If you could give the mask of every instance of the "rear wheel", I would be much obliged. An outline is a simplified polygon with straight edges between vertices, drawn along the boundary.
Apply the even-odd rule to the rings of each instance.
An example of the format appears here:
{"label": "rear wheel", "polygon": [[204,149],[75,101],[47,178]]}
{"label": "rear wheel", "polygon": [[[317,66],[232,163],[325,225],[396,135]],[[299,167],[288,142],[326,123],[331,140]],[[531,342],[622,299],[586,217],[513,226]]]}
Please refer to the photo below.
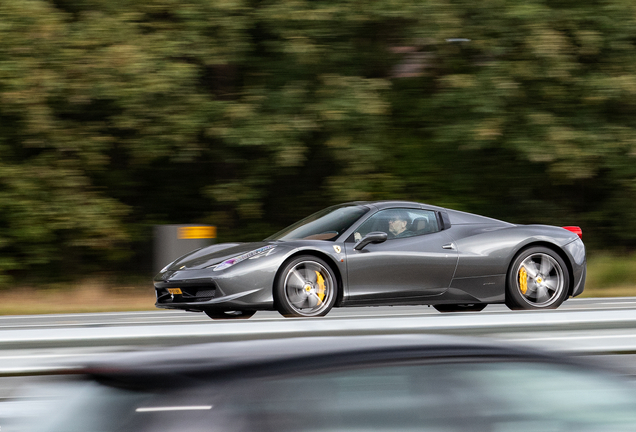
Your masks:
{"label": "rear wheel", "polygon": [[473,304],[446,304],[432,305],[436,310],[443,313],[448,312],[478,312],[484,309],[488,305],[481,303],[477,303]]}
{"label": "rear wheel", "polygon": [[274,291],[277,309],[285,317],[303,317],[324,316],[330,311],[336,301],[337,284],[335,275],[327,263],[321,259],[314,256],[300,256],[287,263],[281,271],[276,283]]}
{"label": "rear wheel", "polygon": [[205,312],[207,316],[215,320],[241,319],[248,319],[253,316],[257,312],[254,310],[248,310],[226,311],[207,310],[203,312]]}
{"label": "rear wheel", "polygon": [[554,309],[561,305],[568,295],[569,281],[569,273],[564,261],[557,253],[550,249],[543,247],[532,247],[521,252],[513,261],[508,273],[506,299],[507,306],[512,309]]}

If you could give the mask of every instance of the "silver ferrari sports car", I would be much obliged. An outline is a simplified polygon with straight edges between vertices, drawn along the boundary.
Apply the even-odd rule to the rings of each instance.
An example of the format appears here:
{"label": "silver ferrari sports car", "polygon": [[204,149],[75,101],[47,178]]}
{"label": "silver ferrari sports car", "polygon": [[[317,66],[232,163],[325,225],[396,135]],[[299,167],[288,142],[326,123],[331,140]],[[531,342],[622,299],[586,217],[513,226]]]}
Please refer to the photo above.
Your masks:
{"label": "silver ferrari sports car", "polygon": [[488,304],[504,303],[512,309],[538,309],[555,308],[568,298],[583,293],[586,275],[586,257],[581,228],[538,225],[518,225],[482,216],[414,202],[384,201],[380,202],[352,202],[326,208],[259,242],[251,243],[223,243],[196,250],[167,265],[154,279],[157,307],[203,312],[213,319],[249,318],[258,310],[277,310],[286,317],[304,317],[325,316],[333,307],[395,305],[433,305],[439,312],[480,311]]}

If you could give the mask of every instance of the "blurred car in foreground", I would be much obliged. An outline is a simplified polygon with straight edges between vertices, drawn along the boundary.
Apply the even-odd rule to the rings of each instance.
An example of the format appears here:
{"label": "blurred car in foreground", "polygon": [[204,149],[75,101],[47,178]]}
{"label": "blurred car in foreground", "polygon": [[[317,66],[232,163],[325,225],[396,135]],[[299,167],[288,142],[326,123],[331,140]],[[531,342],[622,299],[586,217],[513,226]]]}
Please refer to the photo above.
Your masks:
{"label": "blurred car in foreground", "polygon": [[505,303],[512,309],[538,309],[555,308],[568,298],[583,293],[586,274],[586,256],[580,228],[537,225],[517,225],[481,216],[419,203],[395,201],[391,202],[347,203],[321,210],[261,242],[220,244],[194,251],[166,266],[154,279],[158,307],[204,312],[214,319],[249,318],[258,310],[277,310],[284,316],[301,317],[324,316],[332,307],[394,305],[432,305],[441,312],[480,311],[488,304]]}
{"label": "blurred car in foreground", "polygon": [[498,431],[523,432],[538,431],[607,432],[636,430],[636,388],[625,378],[567,358],[509,347],[483,340],[421,335],[388,335],[381,336],[322,337],[216,343],[159,351],[124,354],[110,361],[103,361],[82,370],[82,379],[67,383],[62,399],[15,430],[38,432],[123,431],[145,432],[246,431],[273,432],[395,431]]}

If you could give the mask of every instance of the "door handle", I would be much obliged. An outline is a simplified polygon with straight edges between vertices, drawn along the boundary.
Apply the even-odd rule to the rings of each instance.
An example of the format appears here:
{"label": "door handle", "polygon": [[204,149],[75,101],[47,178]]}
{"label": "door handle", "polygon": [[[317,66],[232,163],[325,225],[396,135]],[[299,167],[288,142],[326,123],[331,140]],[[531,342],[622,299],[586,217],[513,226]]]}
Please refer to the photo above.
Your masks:
{"label": "door handle", "polygon": [[443,244],[442,248],[445,249],[455,250],[455,246],[454,243],[449,243],[444,245]]}

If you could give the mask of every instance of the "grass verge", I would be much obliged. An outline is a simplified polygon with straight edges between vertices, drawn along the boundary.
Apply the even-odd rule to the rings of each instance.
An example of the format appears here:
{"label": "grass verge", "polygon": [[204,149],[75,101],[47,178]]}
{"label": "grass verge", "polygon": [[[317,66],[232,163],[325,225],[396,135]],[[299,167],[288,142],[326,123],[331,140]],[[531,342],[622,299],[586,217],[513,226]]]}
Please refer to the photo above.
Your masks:
{"label": "grass verge", "polygon": [[133,285],[127,286],[115,285],[104,280],[93,279],[66,286],[56,286],[43,288],[23,287],[3,291],[0,306],[0,315],[19,315],[42,314],[129,311],[158,310],[154,307],[155,299],[154,289],[145,284],[143,288]]}
{"label": "grass verge", "polygon": [[629,297],[636,296],[636,255],[618,255],[605,252],[590,252],[588,256],[587,278],[585,290],[581,297]]}

